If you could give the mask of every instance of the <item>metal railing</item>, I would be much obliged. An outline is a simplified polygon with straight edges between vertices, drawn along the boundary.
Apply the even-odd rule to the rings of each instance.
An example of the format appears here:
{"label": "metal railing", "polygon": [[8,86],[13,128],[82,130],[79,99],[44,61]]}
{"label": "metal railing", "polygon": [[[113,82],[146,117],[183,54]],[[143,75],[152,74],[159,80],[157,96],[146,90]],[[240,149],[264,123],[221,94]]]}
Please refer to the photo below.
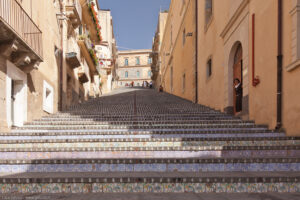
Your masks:
{"label": "metal railing", "polygon": [[82,20],[82,8],[80,4],[79,0],[69,0],[66,2],[66,6],[71,7],[75,7],[75,9],[76,9],[80,19],[81,22]]}
{"label": "metal railing", "polygon": [[41,31],[25,11],[19,3],[15,0],[0,0],[0,20],[2,21],[14,31],[18,36],[21,39],[40,57],[41,60],[43,55],[42,40],[42,33]]}
{"label": "metal railing", "polygon": [[82,21],[82,8],[79,2],[79,0],[74,0],[74,2],[75,6],[80,18],[80,21]]}

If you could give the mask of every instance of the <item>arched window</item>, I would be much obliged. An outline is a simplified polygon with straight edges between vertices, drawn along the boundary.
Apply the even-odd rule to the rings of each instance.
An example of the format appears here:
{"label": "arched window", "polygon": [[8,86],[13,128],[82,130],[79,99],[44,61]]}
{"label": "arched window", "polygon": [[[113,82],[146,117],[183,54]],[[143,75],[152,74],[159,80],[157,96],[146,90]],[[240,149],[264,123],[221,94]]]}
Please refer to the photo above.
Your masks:
{"label": "arched window", "polygon": [[125,78],[128,78],[128,71],[125,71]]}
{"label": "arched window", "polygon": [[205,3],[205,21],[207,25],[210,21],[212,16],[213,8],[213,3],[212,1],[214,0],[206,0]]}
{"label": "arched window", "polygon": [[140,58],[138,57],[136,57],[136,65],[140,65]]}
{"label": "arched window", "polygon": [[151,77],[151,70],[149,70],[148,73],[148,77]]}
{"label": "arched window", "polygon": [[141,72],[137,71],[137,77],[140,77],[140,73]]}
{"label": "arched window", "polygon": [[128,66],[128,59],[126,58],[124,63],[126,63],[123,65]]}

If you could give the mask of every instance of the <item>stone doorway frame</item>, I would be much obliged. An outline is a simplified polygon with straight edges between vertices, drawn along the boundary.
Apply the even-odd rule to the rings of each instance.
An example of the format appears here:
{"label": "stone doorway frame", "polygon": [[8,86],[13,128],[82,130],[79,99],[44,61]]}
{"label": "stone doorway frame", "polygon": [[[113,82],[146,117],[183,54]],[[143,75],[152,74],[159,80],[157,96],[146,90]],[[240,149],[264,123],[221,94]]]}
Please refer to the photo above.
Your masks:
{"label": "stone doorway frame", "polygon": [[[27,120],[27,74],[22,71],[12,63],[9,61],[7,61],[7,65],[6,84],[6,105],[7,123],[8,127],[15,126],[23,126],[24,122],[28,121]],[[12,83],[13,79],[15,81],[19,81],[23,82],[23,86],[18,97],[22,99],[18,99],[19,103],[18,107],[19,109],[18,122],[16,123],[13,122],[12,117],[13,116],[12,109],[11,95],[12,93]]]}
{"label": "stone doorway frame", "polygon": [[233,114],[233,63],[235,53],[239,44],[241,44],[243,51],[243,104],[241,116],[244,119],[249,119],[249,91],[250,87],[249,82],[249,45],[250,23],[249,6],[248,1],[243,1],[239,7],[231,18],[225,26],[220,36],[223,40],[224,50],[224,97],[223,105],[224,111],[229,114]]}

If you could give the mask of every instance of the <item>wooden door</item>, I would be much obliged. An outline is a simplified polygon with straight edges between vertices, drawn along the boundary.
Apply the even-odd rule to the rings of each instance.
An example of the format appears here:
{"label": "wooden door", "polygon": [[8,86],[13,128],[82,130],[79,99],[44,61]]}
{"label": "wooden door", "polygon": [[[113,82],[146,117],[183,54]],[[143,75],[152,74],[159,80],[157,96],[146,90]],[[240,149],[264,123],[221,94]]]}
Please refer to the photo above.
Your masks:
{"label": "wooden door", "polygon": [[[242,73],[243,63],[242,57],[243,59],[242,51],[242,47],[240,44],[237,49],[234,57],[233,74],[233,81],[238,78],[243,86],[243,77]],[[236,114],[236,95],[235,88],[233,85],[233,100],[234,114]]]}

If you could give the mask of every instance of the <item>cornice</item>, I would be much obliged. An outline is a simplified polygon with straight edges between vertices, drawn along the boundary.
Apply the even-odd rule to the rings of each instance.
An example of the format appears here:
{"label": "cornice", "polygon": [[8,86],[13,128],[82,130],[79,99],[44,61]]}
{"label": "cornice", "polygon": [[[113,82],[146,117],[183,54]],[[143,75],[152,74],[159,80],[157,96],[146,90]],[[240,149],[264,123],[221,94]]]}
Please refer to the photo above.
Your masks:
{"label": "cornice", "polygon": [[226,36],[230,29],[237,20],[242,12],[243,12],[244,9],[248,4],[250,0],[243,0],[243,1],[238,8],[234,14],[230,19],[224,28],[220,35],[220,37],[224,38]]}

